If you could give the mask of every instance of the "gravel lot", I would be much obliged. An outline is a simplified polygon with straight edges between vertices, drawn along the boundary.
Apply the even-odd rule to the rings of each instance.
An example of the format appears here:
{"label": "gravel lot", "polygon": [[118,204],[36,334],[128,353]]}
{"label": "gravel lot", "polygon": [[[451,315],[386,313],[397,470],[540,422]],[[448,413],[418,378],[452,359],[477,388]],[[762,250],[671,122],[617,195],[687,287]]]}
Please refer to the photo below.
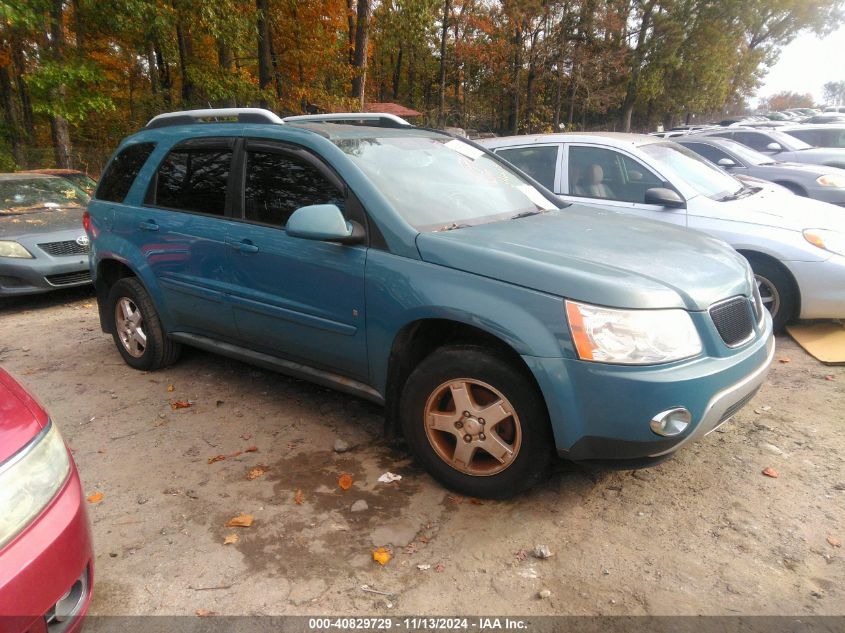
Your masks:
{"label": "gravel lot", "polygon": [[[845,541],[845,367],[824,367],[783,336],[766,386],[732,422],[658,467],[634,472],[601,470],[563,463],[547,484],[511,502],[481,502],[451,495],[381,438],[381,410],[366,402],[210,354],[189,350],[177,365],[156,373],[140,373],[124,365],[109,336],[100,333],[93,291],[86,289],[0,303],[0,363],[34,392],[52,414],[73,449],[87,495],[102,492],[103,501],[89,506],[95,541],[96,582],[92,614],[194,614],[198,608],[225,614],[629,614],[845,614],[845,563],[840,542]],[[243,512],[255,516],[251,527],[227,528],[224,523]],[[393,558],[382,568],[371,557],[374,547],[387,547]],[[386,470],[402,475],[401,481],[387,485],[376,481]],[[547,545],[553,556],[543,560],[531,555],[536,545]],[[344,492],[337,484],[341,474],[351,474],[353,486]],[[351,447],[341,454],[332,450],[338,437]],[[366,510],[350,511],[358,500],[366,501]],[[763,476],[766,467],[777,470],[779,478]],[[363,592],[362,584],[392,596]],[[173,409],[174,402],[191,402],[193,406]],[[231,533],[239,540],[223,544]]]}

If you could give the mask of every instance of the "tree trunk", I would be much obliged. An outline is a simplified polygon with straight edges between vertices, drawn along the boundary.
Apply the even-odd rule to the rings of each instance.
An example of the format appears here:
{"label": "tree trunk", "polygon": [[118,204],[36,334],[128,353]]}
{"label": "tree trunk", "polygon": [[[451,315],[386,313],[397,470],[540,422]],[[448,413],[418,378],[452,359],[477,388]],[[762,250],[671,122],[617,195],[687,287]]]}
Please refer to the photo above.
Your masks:
{"label": "tree trunk", "polygon": [[28,87],[24,79],[25,67],[25,63],[23,55],[23,48],[15,33],[12,31],[11,40],[11,55],[14,68],[15,81],[21,108],[23,127],[28,142],[33,143],[35,139],[35,133],[33,111],[30,97]]}
{"label": "tree trunk", "polygon": [[353,0],[347,0],[347,23],[348,31],[347,35],[348,49],[348,60],[350,65],[354,64],[355,29],[355,12]]}
{"label": "tree trunk", "polygon": [[369,21],[371,0],[357,0],[357,12],[355,35],[355,47],[353,59],[353,66],[354,74],[352,84],[351,96],[359,100],[360,107],[363,111],[365,97],[367,66],[367,56],[369,29]]}
{"label": "tree trunk", "polygon": [[394,69],[392,84],[392,97],[394,101],[398,100],[400,91],[401,76],[402,64],[404,48],[403,43],[400,42],[396,63]]}
{"label": "tree trunk", "polygon": [[440,126],[444,125],[445,119],[445,101],[446,79],[446,49],[448,30],[448,22],[451,6],[451,0],[444,0],[440,47],[439,87],[439,99],[437,121]]}
{"label": "tree trunk", "polygon": [[156,63],[155,46],[151,41],[148,45],[146,54],[151,93],[155,98],[158,94],[160,89],[159,86],[159,72]]}
{"label": "tree trunk", "polygon": [[[228,75],[232,69],[233,57],[230,47],[228,46],[223,38],[217,38],[217,50],[218,64],[221,70],[224,74]],[[237,104],[235,97],[231,95],[224,98],[223,97],[221,105],[224,107],[235,107]]]}
{"label": "tree trunk", "polygon": [[159,39],[153,40],[153,49],[155,53],[156,66],[158,71],[159,83],[162,93],[165,105],[168,106],[172,103],[172,81],[169,66],[163,55]]}
{"label": "tree trunk", "polygon": [[636,47],[633,53],[633,61],[630,73],[629,80],[624,101],[622,107],[622,122],[623,132],[630,132],[632,116],[638,93],[639,76],[645,52],[645,39],[650,26],[652,13],[655,6],[656,0],[649,0],[644,7],[640,28],[637,38],[637,42]]}
{"label": "tree trunk", "polygon": [[[57,111],[63,106],[66,94],[66,87],[61,84],[50,90],[50,100],[53,113],[50,116],[51,136],[56,167],[61,168],[72,168],[70,137],[68,121]],[[60,67],[64,62],[64,53],[65,37],[63,25],[63,0],[52,0],[50,7],[50,44],[52,60]]]}
{"label": "tree trunk", "polygon": [[22,145],[21,128],[18,119],[18,115],[13,96],[11,76],[7,65],[0,65],[0,103],[2,106],[7,130],[6,135],[10,144],[13,160],[18,167],[24,167],[26,163]]}
{"label": "tree trunk", "polygon": [[[269,0],[256,0],[258,45],[258,64],[259,88],[263,91],[269,86],[272,80],[271,70],[272,66],[270,47],[270,38],[268,17],[269,7]],[[266,108],[268,105],[265,95],[261,95],[261,106]]]}
{"label": "tree trunk", "polygon": [[192,44],[190,35],[187,33],[180,18],[176,25],[177,42],[181,77],[181,96],[183,105],[193,105],[195,94],[195,87],[189,75],[189,66],[192,55]]}
{"label": "tree trunk", "polygon": [[514,50],[513,57],[513,71],[511,89],[511,107],[508,122],[508,129],[510,133],[514,135],[518,134],[519,129],[520,107],[520,92],[523,39],[523,35],[522,24],[515,26],[513,41]]}

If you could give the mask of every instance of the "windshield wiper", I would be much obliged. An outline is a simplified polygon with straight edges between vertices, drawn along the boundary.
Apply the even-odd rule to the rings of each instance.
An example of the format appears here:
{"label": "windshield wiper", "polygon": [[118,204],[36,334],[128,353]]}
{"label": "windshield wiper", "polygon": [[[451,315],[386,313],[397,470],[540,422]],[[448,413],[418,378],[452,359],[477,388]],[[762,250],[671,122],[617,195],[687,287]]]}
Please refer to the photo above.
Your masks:
{"label": "windshield wiper", "polygon": [[719,199],[719,201],[728,201],[735,200],[746,197],[755,193],[761,189],[757,188],[743,186],[742,188],[735,192],[727,195]]}
{"label": "windshield wiper", "polygon": [[451,223],[453,224],[446,225],[437,229],[438,232],[443,231],[448,231],[462,228],[466,228],[471,226],[470,224],[462,223],[461,224],[457,223]]}
{"label": "windshield wiper", "polygon": [[519,213],[515,215],[510,218],[512,220],[537,215],[546,212],[542,210],[534,210],[532,211],[527,211]]}

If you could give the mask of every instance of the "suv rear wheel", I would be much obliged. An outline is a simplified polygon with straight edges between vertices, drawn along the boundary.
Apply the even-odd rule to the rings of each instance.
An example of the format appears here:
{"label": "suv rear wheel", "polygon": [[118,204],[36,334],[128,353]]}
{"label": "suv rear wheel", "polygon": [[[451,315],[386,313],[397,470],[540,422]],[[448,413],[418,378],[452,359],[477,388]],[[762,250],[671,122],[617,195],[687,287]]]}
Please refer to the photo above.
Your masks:
{"label": "suv rear wheel", "polygon": [[554,444],[545,405],[533,382],[504,355],[485,348],[472,346],[452,346],[440,348],[424,359],[408,378],[401,397],[400,406],[404,436],[415,456],[430,474],[445,486],[467,495],[488,498],[507,498],[532,486],[547,474],[552,460]]}
{"label": "suv rear wheel", "polygon": [[154,370],[176,362],[182,347],[169,339],[164,331],[153,303],[145,288],[136,278],[128,277],[116,281],[109,294],[108,304],[114,341],[125,362],[133,368],[141,370]]}

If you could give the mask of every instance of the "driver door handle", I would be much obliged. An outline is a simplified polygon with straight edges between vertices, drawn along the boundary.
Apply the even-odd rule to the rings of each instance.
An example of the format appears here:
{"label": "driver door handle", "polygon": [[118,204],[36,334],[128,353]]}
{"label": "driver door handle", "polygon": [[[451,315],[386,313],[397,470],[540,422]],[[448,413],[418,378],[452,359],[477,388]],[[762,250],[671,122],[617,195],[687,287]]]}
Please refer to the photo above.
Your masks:
{"label": "driver door handle", "polygon": [[247,253],[255,253],[259,252],[259,247],[253,243],[249,240],[238,240],[230,239],[226,241],[231,247],[242,252]]}

